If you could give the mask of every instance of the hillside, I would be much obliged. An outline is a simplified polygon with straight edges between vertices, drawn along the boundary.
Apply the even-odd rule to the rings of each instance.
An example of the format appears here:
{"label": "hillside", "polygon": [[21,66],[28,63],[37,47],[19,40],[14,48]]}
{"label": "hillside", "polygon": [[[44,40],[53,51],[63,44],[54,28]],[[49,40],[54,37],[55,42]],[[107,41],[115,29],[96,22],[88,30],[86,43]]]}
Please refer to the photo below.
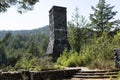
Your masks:
{"label": "hillside", "polygon": [[11,35],[22,34],[35,34],[39,33],[49,35],[49,26],[47,25],[45,26],[37,29],[27,30],[17,30],[11,31],[13,30],[6,30],[8,31],[4,30],[1,30],[0,33],[0,38],[4,37],[6,33],[10,32],[11,33],[13,34]]}

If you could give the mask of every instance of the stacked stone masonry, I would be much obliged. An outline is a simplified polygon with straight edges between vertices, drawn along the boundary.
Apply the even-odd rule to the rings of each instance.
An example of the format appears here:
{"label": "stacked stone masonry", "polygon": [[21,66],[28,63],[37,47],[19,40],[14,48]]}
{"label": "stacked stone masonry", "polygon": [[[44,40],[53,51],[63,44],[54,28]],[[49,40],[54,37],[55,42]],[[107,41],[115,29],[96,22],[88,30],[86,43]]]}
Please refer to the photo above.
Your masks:
{"label": "stacked stone masonry", "polygon": [[51,10],[49,12],[49,20],[50,34],[50,41],[47,49],[46,54],[51,55],[52,55],[54,59],[55,59],[60,56],[60,54],[64,51],[65,47],[67,50],[70,50],[70,46],[68,41],[67,38],[67,19],[66,12],[67,14],[66,9],[65,7],[53,6]]}
{"label": "stacked stone masonry", "polygon": [[0,75],[0,80],[49,80],[47,79],[52,80],[56,80],[61,79],[59,80],[67,79],[71,78],[73,74],[77,73],[79,70],[80,69],[73,69],[69,70],[58,70],[44,71],[27,71],[15,72],[17,71],[13,72],[1,72]]}

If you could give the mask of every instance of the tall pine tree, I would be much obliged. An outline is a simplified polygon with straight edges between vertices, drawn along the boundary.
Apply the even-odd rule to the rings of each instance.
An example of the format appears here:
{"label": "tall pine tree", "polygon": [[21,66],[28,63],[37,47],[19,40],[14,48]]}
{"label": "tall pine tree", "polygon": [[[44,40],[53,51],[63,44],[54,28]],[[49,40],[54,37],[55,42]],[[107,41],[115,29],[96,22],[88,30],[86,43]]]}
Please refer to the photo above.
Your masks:
{"label": "tall pine tree", "polygon": [[5,46],[5,42],[11,37],[11,33],[7,33],[3,39],[1,40],[0,41],[0,66],[4,64],[6,64],[6,59],[7,61],[6,55]]}
{"label": "tall pine tree", "polygon": [[104,32],[109,32],[113,27],[114,29],[115,25],[118,25],[119,21],[120,20],[114,20],[114,17],[117,13],[117,11],[112,11],[114,7],[115,6],[110,6],[110,4],[106,4],[105,0],[99,0],[98,4],[97,4],[96,8],[92,6],[92,10],[95,12],[92,14],[90,14],[91,25],[93,28],[94,29],[101,32],[99,33],[102,34]]}
{"label": "tall pine tree", "polygon": [[32,56],[39,56],[39,50],[36,43],[35,42],[31,42],[30,46],[28,50],[28,52],[32,54]]}
{"label": "tall pine tree", "polygon": [[88,23],[86,19],[81,15],[80,16],[79,8],[75,8],[75,10],[72,17],[72,20],[68,22],[69,32],[68,36],[70,44],[73,50],[77,51],[79,54],[80,50],[80,49],[83,43],[83,40],[85,36],[83,35],[84,31],[88,25]]}

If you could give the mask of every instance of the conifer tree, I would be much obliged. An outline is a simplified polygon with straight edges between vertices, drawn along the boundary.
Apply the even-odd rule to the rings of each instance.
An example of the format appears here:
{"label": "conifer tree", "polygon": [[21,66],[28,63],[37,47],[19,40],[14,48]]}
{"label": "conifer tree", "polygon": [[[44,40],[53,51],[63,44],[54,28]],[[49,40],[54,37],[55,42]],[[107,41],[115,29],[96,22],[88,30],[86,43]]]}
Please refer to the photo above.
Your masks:
{"label": "conifer tree", "polygon": [[7,33],[4,38],[0,41],[0,66],[4,64],[6,64],[6,59],[7,61],[6,54],[4,43],[11,37],[11,33]]}
{"label": "conifer tree", "polygon": [[116,27],[114,26],[119,24],[119,20],[114,20],[114,17],[117,13],[117,11],[113,11],[114,6],[110,6],[110,4],[106,4],[105,0],[99,0],[98,4],[97,4],[96,8],[92,6],[92,10],[95,12],[92,14],[90,14],[91,25],[93,28],[94,29],[101,32],[99,33],[102,34],[104,32],[109,32],[112,28]]}
{"label": "conifer tree", "polygon": [[83,29],[87,27],[88,25],[88,23],[86,19],[81,15],[80,16],[79,8],[75,8],[75,10],[72,17],[72,21],[70,21],[68,22],[69,30],[69,34],[68,35],[70,44],[71,44],[72,49],[73,49],[78,52],[80,52],[80,49],[82,45],[82,40],[84,37],[83,32],[85,31]]}
{"label": "conifer tree", "polygon": [[32,56],[39,56],[39,51],[37,45],[36,46],[35,42],[31,42],[28,52],[32,54]]}

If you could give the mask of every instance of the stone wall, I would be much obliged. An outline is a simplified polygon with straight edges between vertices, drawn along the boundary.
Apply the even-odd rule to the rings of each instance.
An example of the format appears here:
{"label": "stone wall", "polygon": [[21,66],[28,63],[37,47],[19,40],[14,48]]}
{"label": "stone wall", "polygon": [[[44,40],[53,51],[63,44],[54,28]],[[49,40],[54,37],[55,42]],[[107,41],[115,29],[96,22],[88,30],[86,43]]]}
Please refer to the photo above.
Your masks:
{"label": "stone wall", "polygon": [[114,58],[115,66],[116,68],[120,68],[120,49],[114,49]]}
{"label": "stone wall", "polygon": [[0,80],[49,80],[47,79],[52,80],[56,80],[60,79],[58,80],[62,79],[60,80],[64,79],[68,79],[72,77],[72,75],[79,71],[79,69],[71,69],[67,70],[57,70],[43,71],[28,71],[14,72],[1,72],[0,75]]}

